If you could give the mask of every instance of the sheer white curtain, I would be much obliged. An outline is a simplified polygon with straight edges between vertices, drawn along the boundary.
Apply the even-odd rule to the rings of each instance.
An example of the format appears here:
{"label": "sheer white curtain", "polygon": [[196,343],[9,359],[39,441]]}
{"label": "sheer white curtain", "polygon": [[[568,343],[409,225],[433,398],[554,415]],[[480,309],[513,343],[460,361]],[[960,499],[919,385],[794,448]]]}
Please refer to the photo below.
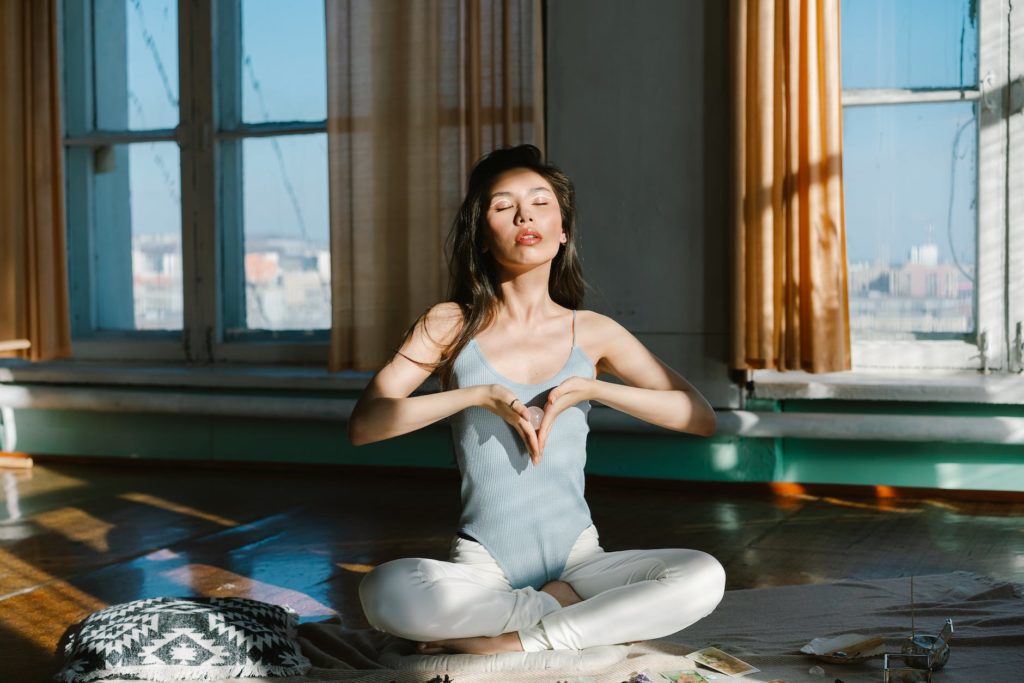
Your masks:
{"label": "sheer white curtain", "polygon": [[447,277],[443,246],[473,162],[493,148],[528,142],[543,145],[543,102],[541,17],[540,0],[327,0],[328,114],[332,272],[332,328],[330,369],[375,370],[391,357],[403,332],[420,313],[446,295]]}

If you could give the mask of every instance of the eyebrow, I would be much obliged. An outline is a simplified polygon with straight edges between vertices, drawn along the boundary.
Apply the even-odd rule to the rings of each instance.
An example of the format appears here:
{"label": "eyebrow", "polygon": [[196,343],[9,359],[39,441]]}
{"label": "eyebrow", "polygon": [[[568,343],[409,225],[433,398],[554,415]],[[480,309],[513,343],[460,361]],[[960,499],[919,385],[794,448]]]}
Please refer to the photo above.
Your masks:
{"label": "eyebrow", "polygon": [[[547,192],[551,193],[553,192],[550,188],[544,187],[536,187],[531,189],[526,193],[529,195],[535,194],[539,192]],[[498,197],[510,196],[513,194],[510,192],[496,192],[491,195],[490,198],[492,200]]]}

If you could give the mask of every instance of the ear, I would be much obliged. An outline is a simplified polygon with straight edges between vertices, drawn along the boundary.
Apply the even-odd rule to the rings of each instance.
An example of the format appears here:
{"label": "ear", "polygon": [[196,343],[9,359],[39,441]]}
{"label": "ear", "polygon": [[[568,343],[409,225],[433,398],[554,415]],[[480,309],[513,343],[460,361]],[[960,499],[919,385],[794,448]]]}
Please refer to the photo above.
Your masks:
{"label": "ear", "polygon": [[561,234],[560,239],[560,243],[562,244],[566,244],[567,242],[567,236],[564,230]]}

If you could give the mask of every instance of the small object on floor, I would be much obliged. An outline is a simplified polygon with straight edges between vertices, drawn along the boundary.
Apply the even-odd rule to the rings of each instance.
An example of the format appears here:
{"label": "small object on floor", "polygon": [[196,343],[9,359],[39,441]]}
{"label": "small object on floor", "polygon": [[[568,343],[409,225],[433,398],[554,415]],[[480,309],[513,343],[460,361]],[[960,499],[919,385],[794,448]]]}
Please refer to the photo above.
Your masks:
{"label": "small object on floor", "polygon": [[715,647],[706,647],[686,655],[698,663],[721,673],[734,676],[741,676],[759,671],[757,668]]}
{"label": "small object on floor", "polygon": [[0,453],[0,468],[23,469],[31,469],[33,466],[33,459],[27,453],[15,452],[4,452]]}
{"label": "small object on floor", "polygon": [[642,671],[632,675],[631,683],[652,683],[652,680],[646,671]]}
{"label": "small object on floor", "polygon": [[[927,660],[927,655],[905,654],[892,654],[886,653],[884,657],[883,670],[883,683],[932,683],[932,671],[926,668],[911,664],[911,660]],[[903,666],[899,666],[894,662],[903,659]]]}
{"label": "small object on floor", "polygon": [[823,668],[817,665],[815,665],[808,670],[809,674],[817,676],[824,676],[825,672]]}
{"label": "small object on floor", "polygon": [[812,655],[818,658],[831,663],[850,663],[859,662],[883,654],[885,647],[884,639],[877,637],[870,637],[855,633],[851,633],[831,638],[816,638],[801,648],[801,652]]}
{"label": "small object on floor", "polygon": [[443,678],[443,680],[440,674],[436,676],[428,681],[427,683],[454,683],[454,679],[451,679],[446,673]]}
{"label": "small object on floor", "polygon": [[659,675],[672,683],[708,683],[709,679],[696,670],[689,670],[685,671],[668,671],[660,672]]}
{"label": "small object on floor", "polygon": [[931,671],[936,671],[942,668],[948,661],[950,653],[949,642],[953,633],[953,627],[951,619],[947,619],[942,631],[937,635],[914,634],[903,642],[900,652],[905,655],[918,655],[917,657],[907,658],[906,662],[909,667],[927,669]]}
{"label": "small object on floor", "polygon": [[535,430],[539,429],[544,415],[544,410],[537,406],[530,406],[528,409],[530,423]]}

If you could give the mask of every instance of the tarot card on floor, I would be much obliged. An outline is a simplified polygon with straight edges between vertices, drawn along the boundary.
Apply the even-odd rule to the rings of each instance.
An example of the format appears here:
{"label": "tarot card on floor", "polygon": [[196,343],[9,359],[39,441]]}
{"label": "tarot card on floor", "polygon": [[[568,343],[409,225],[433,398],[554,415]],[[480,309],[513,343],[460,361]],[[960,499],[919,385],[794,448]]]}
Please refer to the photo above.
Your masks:
{"label": "tarot card on floor", "polygon": [[717,671],[728,675],[741,676],[759,671],[757,668],[715,647],[707,647],[686,656],[701,664]]}
{"label": "tarot card on floor", "polygon": [[693,670],[687,670],[685,671],[668,671],[660,672],[661,677],[673,683],[711,683],[705,677],[698,672]]}

